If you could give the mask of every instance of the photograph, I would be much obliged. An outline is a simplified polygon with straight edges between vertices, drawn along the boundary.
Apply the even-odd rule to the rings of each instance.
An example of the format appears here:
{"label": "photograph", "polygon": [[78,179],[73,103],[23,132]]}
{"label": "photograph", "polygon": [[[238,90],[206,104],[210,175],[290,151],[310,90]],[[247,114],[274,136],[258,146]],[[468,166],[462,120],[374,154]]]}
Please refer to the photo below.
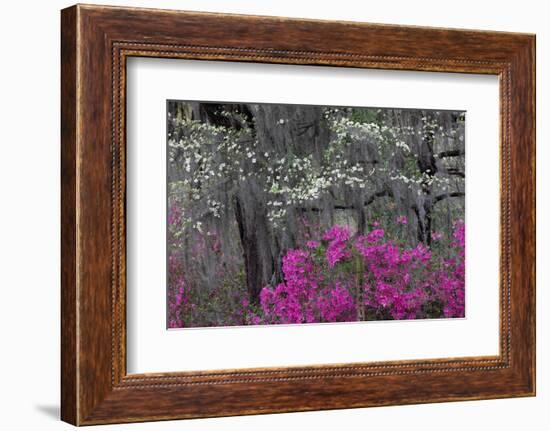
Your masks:
{"label": "photograph", "polygon": [[308,324],[397,320],[465,318],[465,111],[422,109],[168,100],[166,106],[167,150],[166,225],[167,277],[167,329],[282,324]]}

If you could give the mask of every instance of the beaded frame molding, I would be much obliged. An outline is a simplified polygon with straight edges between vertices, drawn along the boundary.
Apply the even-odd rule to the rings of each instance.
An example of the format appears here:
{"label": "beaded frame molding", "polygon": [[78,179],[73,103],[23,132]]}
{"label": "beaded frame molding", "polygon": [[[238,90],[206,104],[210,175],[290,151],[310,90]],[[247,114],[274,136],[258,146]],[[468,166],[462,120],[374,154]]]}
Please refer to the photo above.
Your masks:
{"label": "beaded frame molding", "polygon": [[[61,43],[61,94],[62,232],[61,419],[75,425],[81,425],[405,404],[535,395],[535,35],[353,23],[84,5],[78,5],[62,10]],[[500,76],[500,219],[500,277],[500,350],[497,356],[231,370],[143,374],[126,374],[126,248],[125,244],[126,142],[126,58],[141,57],[339,66],[362,68],[490,74]]]}

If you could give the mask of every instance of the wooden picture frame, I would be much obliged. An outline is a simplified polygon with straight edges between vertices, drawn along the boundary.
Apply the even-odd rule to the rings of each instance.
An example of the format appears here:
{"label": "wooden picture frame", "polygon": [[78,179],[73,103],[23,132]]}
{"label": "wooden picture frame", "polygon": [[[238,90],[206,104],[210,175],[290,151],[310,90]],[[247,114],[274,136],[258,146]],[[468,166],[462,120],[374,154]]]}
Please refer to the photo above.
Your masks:
{"label": "wooden picture frame", "polygon": [[[385,25],[79,5],[62,10],[61,43],[62,235],[61,418],[68,423],[82,425],[405,404],[527,396],[535,395],[535,35]],[[498,356],[238,370],[144,374],[126,374],[125,189],[125,134],[126,60],[132,56],[331,66],[401,70],[453,72],[499,75],[500,83],[501,218],[500,222],[500,352]]]}

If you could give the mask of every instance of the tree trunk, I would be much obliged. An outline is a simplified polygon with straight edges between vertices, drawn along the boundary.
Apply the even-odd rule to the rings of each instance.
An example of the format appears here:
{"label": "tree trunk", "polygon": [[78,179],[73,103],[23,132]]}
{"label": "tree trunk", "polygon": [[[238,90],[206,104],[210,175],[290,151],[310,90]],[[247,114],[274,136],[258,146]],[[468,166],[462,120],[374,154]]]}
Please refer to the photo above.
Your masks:
{"label": "tree trunk", "polygon": [[258,304],[260,291],[266,282],[264,274],[262,274],[258,240],[255,228],[250,230],[247,225],[246,218],[245,209],[239,197],[235,197],[234,201],[235,217],[237,221],[243,252],[246,276],[246,280],[249,298],[252,303]]}

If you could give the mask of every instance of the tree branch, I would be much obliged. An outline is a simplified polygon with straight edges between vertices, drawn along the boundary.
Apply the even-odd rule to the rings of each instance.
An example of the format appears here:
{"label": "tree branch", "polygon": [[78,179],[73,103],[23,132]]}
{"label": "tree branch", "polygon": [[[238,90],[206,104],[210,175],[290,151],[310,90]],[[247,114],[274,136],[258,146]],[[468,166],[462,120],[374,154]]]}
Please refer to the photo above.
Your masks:
{"label": "tree branch", "polygon": [[434,197],[433,202],[434,204],[440,201],[448,198],[457,197],[461,197],[465,196],[465,193],[463,192],[449,192],[451,193],[446,193],[438,195],[439,196]]}
{"label": "tree branch", "polygon": [[460,169],[453,168],[449,168],[451,169],[447,169],[447,174],[462,177],[460,178],[465,178],[465,173],[459,170]]}
{"label": "tree branch", "polygon": [[[363,204],[365,206],[372,204],[377,198],[384,197],[388,196],[388,197],[393,195],[391,191],[387,190],[382,190],[377,192],[376,192],[367,198]],[[332,209],[343,210],[350,210],[357,208],[352,205],[341,205],[335,204]],[[304,212],[307,211],[319,212],[322,210],[317,207],[302,207],[298,209]]]}
{"label": "tree branch", "polygon": [[453,157],[460,156],[465,154],[465,151],[462,149],[455,149],[451,150],[443,151],[439,153],[438,154],[438,158]]}

